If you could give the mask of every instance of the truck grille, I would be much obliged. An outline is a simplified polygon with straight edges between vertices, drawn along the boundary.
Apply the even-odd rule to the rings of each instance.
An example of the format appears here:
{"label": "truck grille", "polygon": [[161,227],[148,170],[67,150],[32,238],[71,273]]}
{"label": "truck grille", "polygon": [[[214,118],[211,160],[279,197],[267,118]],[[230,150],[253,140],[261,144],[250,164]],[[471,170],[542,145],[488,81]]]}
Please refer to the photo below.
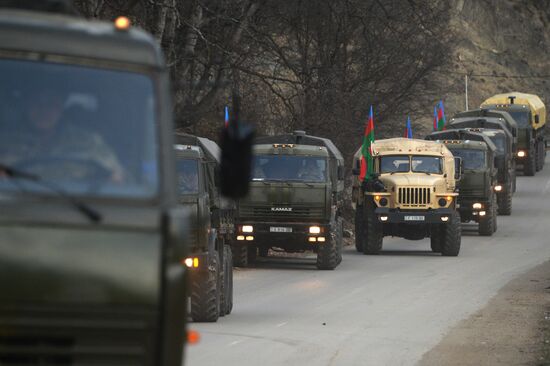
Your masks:
{"label": "truck grille", "polygon": [[431,203],[430,194],[430,187],[404,187],[398,189],[398,203],[403,206],[414,207],[419,207],[428,205]]}
{"label": "truck grille", "polygon": [[272,207],[262,207],[244,206],[240,206],[240,216],[244,217],[263,218],[278,219],[278,218],[285,219],[319,218],[322,217],[324,212],[324,207],[299,207],[293,206],[291,211],[272,211]]}

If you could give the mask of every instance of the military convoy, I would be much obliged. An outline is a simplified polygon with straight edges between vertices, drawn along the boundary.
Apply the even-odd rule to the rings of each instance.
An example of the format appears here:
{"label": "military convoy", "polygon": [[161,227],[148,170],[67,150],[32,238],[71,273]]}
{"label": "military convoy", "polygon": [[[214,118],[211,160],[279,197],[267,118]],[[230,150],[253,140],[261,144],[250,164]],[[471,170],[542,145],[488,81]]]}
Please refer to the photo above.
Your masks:
{"label": "military convoy", "polygon": [[[457,256],[460,250],[461,240],[461,225],[458,211],[456,185],[461,177],[461,159],[454,157],[444,144],[432,141],[401,138],[394,138],[383,140],[377,140],[370,146],[374,160],[374,173],[379,184],[370,184],[355,179],[352,194],[353,206],[356,212],[356,248],[366,254],[378,254],[382,248],[384,236],[394,236],[412,240],[419,240],[430,236],[432,250],[446,256]],[[360,149],[354,156],[354,174],[359,175]]]}
{"label": "military convoy", "polygon": [[495,95],[485,100],[481,105],[482,108],[506,111],[513,117],[517,124],[518,128],[518,150],[516,156],[516,163],[522,165],[524,175],[529,176],[533,176],[538,171],[543,169],[544,159],[546,155],[545,144],[545,137],[546,109],[544,103],[537,95],[515,92],[509,92]]}
{"label": "military convoy", "polygon": [[497,230],[497,187],[499,187],[497,179],[496,147],[486,135],[466,129],[434,132],[427,136],[426,140],[434,140],[445,144],[454,156],[462,159],[464,172],[457,186],[459,195],[457,201],[461,222],[475,221],[479,224],[478,229],[479,235],[490,236]]}
{"label": "military convoy", "polygon": [[179,203],[185,206],[192,215],[190,233],[188,240],[189,255],[183,260],[189,271],[189,293],[191,304],[191,316],[194,321],[216,321],[219,317],[230,313],[233,305],[233,265],[230,243],[233,237],[235,204],[232,200],[225,199],[220,193],[219,167],[221,155],[218,144],[208,139],[180,133],[175,136],[175,147],[178,181]]}
{"label": "military convoy", "polygon": [[258,137],[253,148],[253,164],[250,191],[248,196],[238,201],[237,207],[235,240],[233,242],[233,257],[235,266],[246,266],[258,256],[267,257],[270,248],[287,252],[297,252],[312,251],[318,254],[316,264],[319,269],[333,269],[341,262],[343,230],[342,212],[344,181],[344,162],[340,152],[330,140],[318,137],[307,135],[302,131],[297,131],[292,134]]}

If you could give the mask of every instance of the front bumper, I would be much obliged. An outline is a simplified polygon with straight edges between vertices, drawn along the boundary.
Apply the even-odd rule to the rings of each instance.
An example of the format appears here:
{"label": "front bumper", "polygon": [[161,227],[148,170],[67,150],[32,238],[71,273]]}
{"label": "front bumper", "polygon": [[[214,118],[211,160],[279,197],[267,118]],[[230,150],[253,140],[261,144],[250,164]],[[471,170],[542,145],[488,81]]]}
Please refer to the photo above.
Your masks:
{"label": "front bumper", "polygon": [[[240,222],[236,227],[235,234],[235,239],[242,244],[251,244],[261,242],[266,242],[274,245],[283,243],[288,244],[292,242],[314,244],[318,242],[327,242],[330,234],[330,224],[321,224],[314,222],[303,223],[289,222],[265,222],[261,223],[247,222]],[[253,226],[253,231],[245,233],[240,229],[245,225]],[[310,233],[308,229],[312,226],[317,226],[321,229],[319,233]],[[309,238],[316,238],[314,240]]]}
{"label": "front bumper", "polygon": [[424,210],[410,210],[406,211],[397,209],[392,209],[384,207],[375,208],[375,213],[379,221],[383,223],[395,223],[418,224],[435,224],[448,222],[455,211],[450,208],[443,208]]}

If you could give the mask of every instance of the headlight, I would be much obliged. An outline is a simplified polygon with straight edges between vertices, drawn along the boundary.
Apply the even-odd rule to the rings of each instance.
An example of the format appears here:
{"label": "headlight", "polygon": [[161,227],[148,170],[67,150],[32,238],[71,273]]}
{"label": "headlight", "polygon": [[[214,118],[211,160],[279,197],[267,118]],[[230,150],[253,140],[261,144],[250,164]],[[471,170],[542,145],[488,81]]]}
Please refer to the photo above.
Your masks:
{"label": "headlight", "polygon": [[242,232],[247,233],[252,233],[253,231],[253,226],[251,225],[243,225],[242,228]]}
{"label": "headlight", "polygon": [[199,259],[196,257],[189,257],[184,260],[185,267],[186,266],[189,268],[197,268],[199,265]]}
{"label": "headlight", "polygon": [[526,156],[526,152],[524,151],[518,151],[517,156],[520,157],[524,157]]}
{"label": "headlight", "polygon": [[321,232],[321,228],[318,226],[310,226],[309,229],[309,233],[312,234],[319,234]]}
{"label": "headlight", "polygon": [[498,192],[502,191],[502,186],[500,185],[496,185],[494,188],[495,191]]}
{"label": "headlight", "polygon": [[386,206],[388,203],[388,199],[384,197],[383,197],[379,200],[379,204],[382,206]]}
{"label": "headlight", "polygon": [[438,201],[438,203],[441,207],[446,206],[447,202],[448,201],[444,198],[440,198]]}
{"label": "headlight", "polygon": [[480,203],[474,203],[472,206],[473,209],[480,209],[482,208],[482,204]]}

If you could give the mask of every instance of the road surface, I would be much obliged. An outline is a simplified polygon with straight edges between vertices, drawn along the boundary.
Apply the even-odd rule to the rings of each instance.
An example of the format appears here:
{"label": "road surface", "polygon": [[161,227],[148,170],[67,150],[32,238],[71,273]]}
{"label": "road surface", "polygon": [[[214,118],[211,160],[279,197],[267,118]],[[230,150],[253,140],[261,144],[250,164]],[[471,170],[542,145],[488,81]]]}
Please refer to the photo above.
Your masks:
{"label": "road surface", "polygon": [[191,323],[189,327],[202,333],[201,343],[187,348],[186,365],[263,366],[282,365],[413,365],[428,351],[438,343],[451,327],[485,305],[491,297],[510,280],[550,258],[550,166],[546,163],[545,170],[532,177],[518,177],[517,191],[514,196],[512,217],[498,216],[498,231],[491,237],[478,237],[476,224],[463,225],[462,249],[458,258],[447,258],[431,253],[428,240],[415,241],[393,238],[384,238],[384,250],[379,256],[366,256],[356,252],[354,247],[346,247],[342,263],[335,271],[317,271],[313,259],[263,261],[254,268],[235,269],[235,306],[232,314],[210,324]]}

